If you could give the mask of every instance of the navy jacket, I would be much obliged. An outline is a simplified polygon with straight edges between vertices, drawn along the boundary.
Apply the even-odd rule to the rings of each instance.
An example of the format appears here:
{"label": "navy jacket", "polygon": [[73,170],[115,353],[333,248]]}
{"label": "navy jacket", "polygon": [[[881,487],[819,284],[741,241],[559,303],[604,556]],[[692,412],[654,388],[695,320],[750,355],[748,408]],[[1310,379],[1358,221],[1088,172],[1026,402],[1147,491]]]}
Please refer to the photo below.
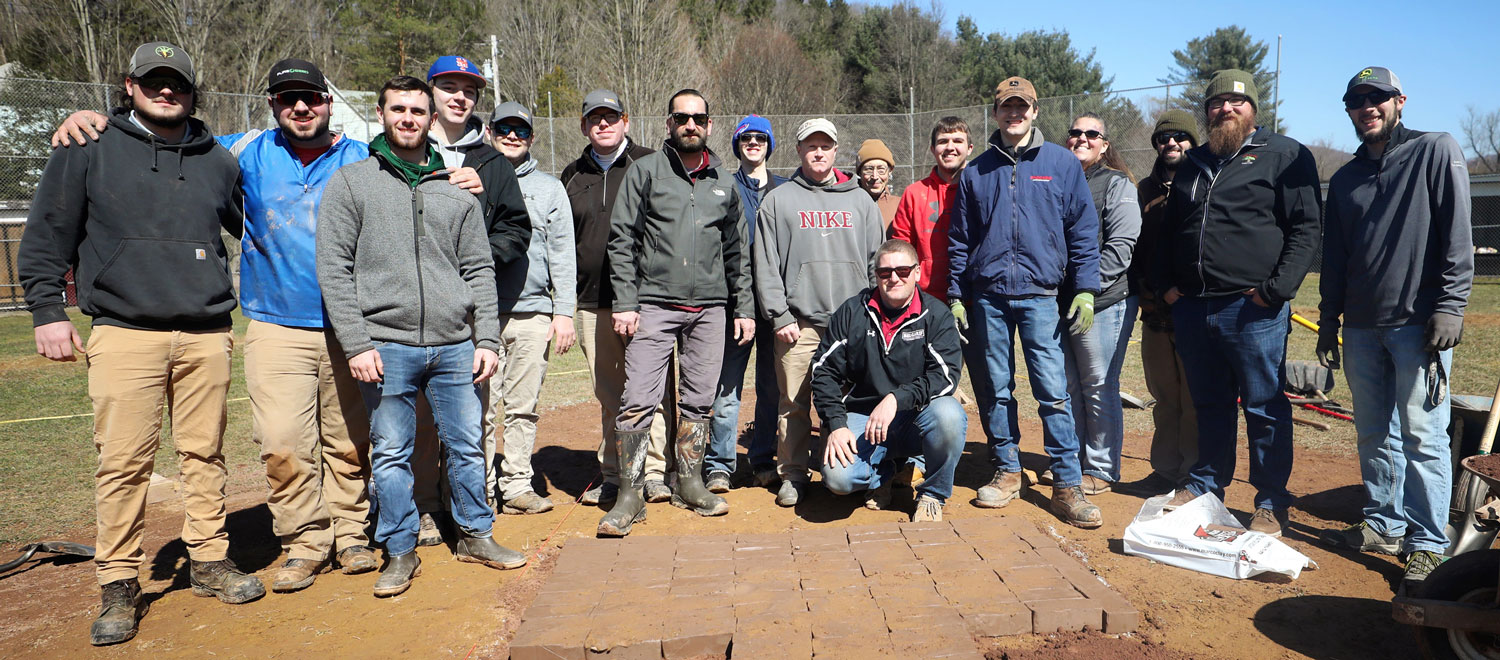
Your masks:
{"label": "navy jacket", "polygon": [[[747,232],[747,238],[746,249],[753,244],[757,213],[760,207],[762,196],[762,189],[756,185],[756,181],[740,170],[736,170],[734,177],[738,187],[740,201]],[[766,193],[789,180],[785,177],[768,172],[771,183],[764,189]]]}

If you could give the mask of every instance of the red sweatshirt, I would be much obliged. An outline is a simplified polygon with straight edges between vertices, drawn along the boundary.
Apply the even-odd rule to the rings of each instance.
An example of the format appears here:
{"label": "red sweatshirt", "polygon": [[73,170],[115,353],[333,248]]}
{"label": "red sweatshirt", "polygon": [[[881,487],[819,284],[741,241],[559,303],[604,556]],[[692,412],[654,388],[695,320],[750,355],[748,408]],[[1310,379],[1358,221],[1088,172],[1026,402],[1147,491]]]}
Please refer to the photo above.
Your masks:
{"label": "red sweatshirt", "polygon": [[915,246],[922,268],[922,289],[940,300],[947,300],[949,278],[949,223],[956,190],[952,182],[944,182],[935,166],[929,176],[908,186],[903,193],[890,229],[890,238],[904,240]]}

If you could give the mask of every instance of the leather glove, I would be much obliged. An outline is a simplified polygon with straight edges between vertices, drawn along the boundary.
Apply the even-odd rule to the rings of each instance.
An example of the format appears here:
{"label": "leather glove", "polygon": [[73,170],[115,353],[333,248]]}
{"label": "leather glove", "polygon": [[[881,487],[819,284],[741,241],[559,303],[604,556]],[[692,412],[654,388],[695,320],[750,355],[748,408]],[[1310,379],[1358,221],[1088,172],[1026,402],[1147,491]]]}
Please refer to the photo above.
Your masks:
{"label": "leather glove", "polygon": [[1085,334],[1091,329],[1094,319],[1094,294],[1087,292],[1080,292],[1075,295],[1070,305],[1068,317],[1072,322],[1069,329],[1071,334],[1075,336]]}
{"label": "leather glove", "polygon": [[1443,313],[1434,313],[1429,319],[1426,329],[1426,351],[1441,351],[1450,349],[1458,345],[1461,340],[1463,320],[1461,316]]}
{"label": "leather glove", "polygon": [[955,299],[949,302],[950,309],[955,319],[956,325],[960,332],[966,331],[969,326],[966,310],[961,300]]}
{"label": "leather glove", "polygon": [[1320,323],[1315,353],[1320,365],[1331,370],[1339,370],[1341,366],[1341,357],[1338,339],[1339,333],[1339,325],[1335,322]]}

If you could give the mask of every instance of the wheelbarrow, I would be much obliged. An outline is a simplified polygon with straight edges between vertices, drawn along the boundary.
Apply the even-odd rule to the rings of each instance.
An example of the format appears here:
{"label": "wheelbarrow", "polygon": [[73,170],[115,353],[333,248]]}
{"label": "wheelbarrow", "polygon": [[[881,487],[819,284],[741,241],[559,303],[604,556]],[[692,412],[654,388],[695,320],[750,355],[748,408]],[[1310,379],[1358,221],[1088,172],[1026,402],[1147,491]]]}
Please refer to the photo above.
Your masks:
{"label": "wheelbarrow", "polygon": [[[1426,658],[1470,660],[1500,660],[1500,549],[1481,548],[1453,556],[1434,569],[1414,595],[1399,595],[1393,599],[1393,617],[1398,622],[1416,626],[1419,645]],[[1500,492],[1500,455],[1477,455],[1464,458],[1461,464],[1467,472],[1485,483],[1490,490]],[[1500,526],[1500,521],[1482,521],[1481,526]]]}
{"label": "wheelbarrow", "polygon": [[20,556],[13,560],[0,565],[0,574],[9,571],[21,565],[40,552],[71,555],[89,558],[94,558],[96,548],[76,543],[57,541],[49,541],[26,545],[21,550]]}

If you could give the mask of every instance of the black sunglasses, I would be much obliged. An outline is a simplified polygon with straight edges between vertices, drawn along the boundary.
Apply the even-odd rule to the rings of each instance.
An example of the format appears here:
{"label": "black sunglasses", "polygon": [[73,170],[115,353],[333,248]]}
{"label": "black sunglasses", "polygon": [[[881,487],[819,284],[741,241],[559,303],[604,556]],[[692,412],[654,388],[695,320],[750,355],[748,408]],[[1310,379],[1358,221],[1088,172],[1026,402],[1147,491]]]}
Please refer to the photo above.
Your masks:
{"label": "black sunglasses", "polygon": [[767,135],[760,133],[745,133],[740,136],[739,141],[742,143],[752,143],[767,144],[769,140]]}
{"label": "black sunglasses", "polygon": [[528,139],[532,136],[532,127],[521,125],[514,125],[502,123],[495,123],[490,126],[496,137],[502,137],[508,134],[513,134],[518,138],[523,140]]}
{"label": "black sunglasses", "polygon": [[878,267],[874,269],[877,279],[884,280],[894,273],[901,279],[905,279],[910,276],[912,272],[917,266],[915,265],[898,266],[894,267]]}
{"label": "black sunglasses", "polygon": [[194,92],[194,86],[190,83],[172,76],[154,76],[150,77],[136,77],[132,78],[135,84],[145,89],[158,91],[162,89],[168,89],[177,94],[185,94]]}
{"label": "black sunglasses", "polygon": [[676,126],[685,126],[690,119],[700,126],[705,126],[709,121],[709,115],[705,113],[698,113],[694,114],[675,112],[671,114],[671,119]]}
{"label": "black sunglasses", "polygon": [[307,106],[312,107],[331,102],[332,98],[331,94],[309,90],[296,90],[279,92],[272,95],[273,100],[279,105],[294,106],[301,102]]}
{"label": "black sunglasses", "polygon": [[1344,103],[1347,110],[1354,110],[1363,108],[1366,101],[1373,105],[1378,106],[1396,95],[1395,93],[1385,90],[1375,90],[1373,91],[1361,94],[1351,92],[1346,94],[1343,98]]}
{"label": "black sunglasses", "polygon": [[1180,144],[1185,143],[1191,140],[1191,136],[1188,132],[1179,131],[1177,132],[1165,132],[1157,134],[1153,138],[1153,144],[1158,147],[1164,145],[1171,140],[1175,140]]}
{"label": "black sunglasses", "polygon": [[1091,140],[1100,139],[1104,139],[1105,137],[1104,133],[1096,130],[1091,130],[1071,129],[1067,132],[1069,136],[1075,138],[1086,137]]}

